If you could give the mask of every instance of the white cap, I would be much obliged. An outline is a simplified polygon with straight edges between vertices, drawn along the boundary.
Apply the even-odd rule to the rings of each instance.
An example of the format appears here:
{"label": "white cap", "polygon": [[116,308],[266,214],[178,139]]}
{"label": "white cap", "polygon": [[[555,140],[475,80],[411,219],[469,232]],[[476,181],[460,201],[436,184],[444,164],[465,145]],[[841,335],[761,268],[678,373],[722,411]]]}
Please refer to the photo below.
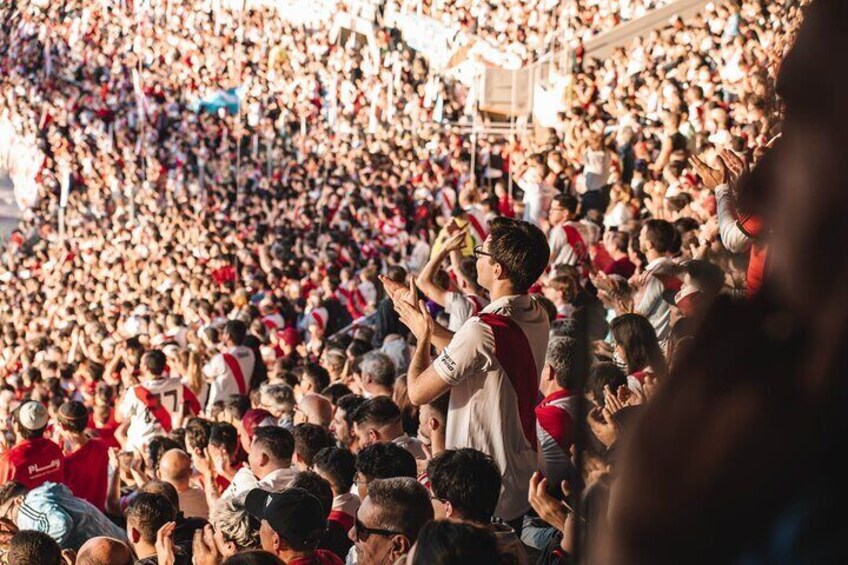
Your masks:
{"label": "white cap", "polygon": [[19,407],[17,417],[21,426],[28,430],[33,431],[41,430],[47,425],[48,419],[48,414],[47,410],[41,403],[34,401],[27,401]]}

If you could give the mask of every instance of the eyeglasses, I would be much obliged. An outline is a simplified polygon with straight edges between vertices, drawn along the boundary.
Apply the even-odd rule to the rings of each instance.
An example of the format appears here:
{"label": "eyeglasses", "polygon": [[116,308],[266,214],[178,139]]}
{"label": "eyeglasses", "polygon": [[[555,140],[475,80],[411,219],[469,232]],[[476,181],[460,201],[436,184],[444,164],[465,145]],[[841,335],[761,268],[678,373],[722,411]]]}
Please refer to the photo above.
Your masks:
{"label": "eyeglasses", "polygon": [[484,251],[482,245],[477,245],[479,246],[474,247],[473,251],[474,255],[478,258],[482,256],[486,256],[488,257],[495,258],[494,257],[491,253]]}
{"label": "eyeglasses", "polygon": [[365,527],[359,520],[357,515],[354,522],[355,536],[358,542],[366,542],[370,535],[377,535],[387,537],[398,535],[404,535],[403,532],[372,528]]}

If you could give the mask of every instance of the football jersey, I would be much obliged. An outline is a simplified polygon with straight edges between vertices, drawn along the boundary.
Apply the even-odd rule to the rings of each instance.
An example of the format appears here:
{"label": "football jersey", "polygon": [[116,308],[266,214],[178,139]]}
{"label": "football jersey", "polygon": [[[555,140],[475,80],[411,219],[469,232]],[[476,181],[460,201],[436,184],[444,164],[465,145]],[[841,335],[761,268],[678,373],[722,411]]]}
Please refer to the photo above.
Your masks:
{"label": "football jersey", "polygon": [[129,389],[117,408],[124,421],[129,421],[125,451],[133,451],[145,447],[153,437],[167,433],[178,423],[183,411],[184,404],[187,400],[186,389],[179,378],[166,378],[146,381]]}

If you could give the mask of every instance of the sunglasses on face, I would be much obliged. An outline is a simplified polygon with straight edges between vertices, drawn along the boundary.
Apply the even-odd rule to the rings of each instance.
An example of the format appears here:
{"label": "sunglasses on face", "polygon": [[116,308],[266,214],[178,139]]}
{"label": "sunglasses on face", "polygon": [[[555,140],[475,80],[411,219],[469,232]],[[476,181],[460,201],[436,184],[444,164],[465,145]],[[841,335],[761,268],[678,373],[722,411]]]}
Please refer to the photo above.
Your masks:
{"label": "sunglasses on face", "polygon": [[381,529],[369,528],[363,525],[356,515],[354,523],[355,537],[358,542],[366,542],[371,535],[377,535],[387,537],[404,534],[401,532]]}

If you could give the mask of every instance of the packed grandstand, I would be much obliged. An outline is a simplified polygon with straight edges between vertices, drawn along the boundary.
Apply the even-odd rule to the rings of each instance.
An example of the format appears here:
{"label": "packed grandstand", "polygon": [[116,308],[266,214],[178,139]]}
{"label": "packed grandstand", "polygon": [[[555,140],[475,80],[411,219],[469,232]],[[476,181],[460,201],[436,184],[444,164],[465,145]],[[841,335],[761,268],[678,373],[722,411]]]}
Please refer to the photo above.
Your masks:
{"label": "packed grandstand", "polygon": [[[626,442],[643,418],[681,404],[664,385],[687,371],[715,305],[757,305],[769,285],[772,226],[762,202],[787,115],[777,80],[809,6],[831,0],[584,0],[253,1],[9,0],[0,4],[0,148],[23,210],[0,255],[0,521],[0,552],[9,563],[272,564],[679,562],[681,553],[635,546],[632,506],[608,504],[625,470],[640,468]],[[747,549],[766,561],[767,548],[754,541]],[[592,46],[613,35],[617,43],[597,52]],[[630,27],[656,16],[650,29]]]}

